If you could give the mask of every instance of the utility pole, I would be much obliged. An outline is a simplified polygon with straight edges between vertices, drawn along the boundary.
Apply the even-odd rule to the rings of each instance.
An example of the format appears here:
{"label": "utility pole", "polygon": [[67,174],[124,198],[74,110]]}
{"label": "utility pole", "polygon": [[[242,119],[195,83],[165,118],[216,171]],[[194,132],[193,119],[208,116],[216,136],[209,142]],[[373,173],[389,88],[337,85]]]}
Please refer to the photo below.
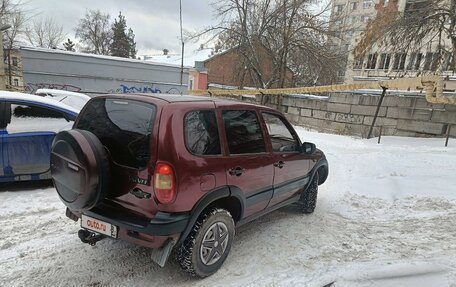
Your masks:
{"label": "utility pole", "polygon": [[6,86],[5,71],[4,62],[3,43],[3,31],[4,31],[10,28],[11,26],[7,24],[6,25],[2,25],[1,22],[1,18],[0,20],[0,90],[6,90]]}
{"label": "utility pole", "polygon": [[[180,83],[181,89],[182,89],[183,81],[183,76],[184,70],[183,72],[184,58],[184,42],[183,38],[182,21],[182,0],[179,0],[179,4],[180,4],[179,8],[180,12],[180,28],[181,46],[181,64],[180,79]],[[181,90],[181,95],[182,93],[182,91]]]}

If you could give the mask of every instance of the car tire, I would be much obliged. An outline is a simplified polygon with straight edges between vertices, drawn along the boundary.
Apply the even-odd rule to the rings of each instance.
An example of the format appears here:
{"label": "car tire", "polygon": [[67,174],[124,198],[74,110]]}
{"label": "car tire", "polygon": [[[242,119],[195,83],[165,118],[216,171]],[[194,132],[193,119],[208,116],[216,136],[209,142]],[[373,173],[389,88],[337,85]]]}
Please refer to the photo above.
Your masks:
{"label": "car tire", "polygon": [[[192,230],[179,248],[177,254],[177,260],[183,270],[196,277],[206,277],[211,275],[217,271],[223,264],[227,257],[233,241],[235,233],[235,227],[233,219],[231,215],[227,210],[219,208],[212,208],[202,214],[194,225]],[[216,233],[218,230],[218,236]]]}
{"label": "car tire", "polygon": [[312,180],[304,192],[301,196],[300,200],[302,205],[302,212],[306,214],[310,214],[314,212],[316,206],[317,200],[318,189],[319,177],[319,172],[317,171],[312,179]]}
{"label": "car tire", "polygon": [[63,131],[57,134],[53,142],[51,153],[51,172],[55,188],[60,198],[68,208],[74,211],[82,212],[91,209],[103,201],[109,191],[110,173],[110,161],[107,152],[98,138],[92,133],[85,130],[74,129],[67,131]]}

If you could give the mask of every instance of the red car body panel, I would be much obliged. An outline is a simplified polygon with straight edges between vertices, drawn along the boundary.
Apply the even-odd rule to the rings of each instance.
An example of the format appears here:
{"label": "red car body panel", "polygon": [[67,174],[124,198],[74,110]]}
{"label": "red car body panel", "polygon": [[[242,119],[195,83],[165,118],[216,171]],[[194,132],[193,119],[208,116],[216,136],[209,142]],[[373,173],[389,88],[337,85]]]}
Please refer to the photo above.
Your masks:
{"label": "red car body panel", "polygon": [[[195,211],[207,204],[205,200],[213,193],[223,190],[232,196],[236,192],[241,193],[243,212],[238,220],[252,218],[267,209],[296,196],[303,191],[316,161],[324,157],[322,153],[311,155],[299,152],[274,153],[267,129],[262,116],[262,112],[272,113],[282,118],[282,114],[268,107],[219,99],[170,95],[112,95],[100,96],[109,98],[135,100],[153,104],[157,108],[150,138],[150,158],[146,168],[139,170],[112,163],[111,189],[105,203],[119,208],[119,214],[125,213],[140,219],[141,223],[136,223],[135,232],[120,226],[118,238],[148,247],[159,248],[169,239],[178,240],[188,231],[177,232],[163,235],[140,231],[153,221],[158,214],[189,214],[188,226],[192,223]],[[266,148],[265,153],[230,155],[222,115],[222,110],[251,110],[255,112],[261,127]],[[216,115],[221,147],[221,155],[193,155],[186,146],[184,134],[184,118],[189,111],[214,110]],[[157,163],[167,163],[174,169],[177,192],[174,202],[170,204],[161,204],[156,198],[154,188],[154,172]],[[150,198],[139,198],[132,192],[135,188],[151,195]],[[85,107],[75,122],[74,127],[78,126],[79,118],[85,116]],[[232,175],[231,170],[237,168],[243,172],[239,175]],[[282,169],[273,165],[280,161],[284,163]],[[81,213],[69,211],[79,218]],[[109,220],[106,216],[100,214],[100,219]],[[91,215],[96,217],[98,211],[94,211]]]}

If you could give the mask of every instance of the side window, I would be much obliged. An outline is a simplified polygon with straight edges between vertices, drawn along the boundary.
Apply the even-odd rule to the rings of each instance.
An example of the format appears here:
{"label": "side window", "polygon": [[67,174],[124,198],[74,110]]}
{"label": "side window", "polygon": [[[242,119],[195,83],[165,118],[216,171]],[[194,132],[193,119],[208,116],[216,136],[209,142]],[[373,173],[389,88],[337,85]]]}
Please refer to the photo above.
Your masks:
{"label": "side window", "polygon": [[272,146],[274,152],[290,152],[299,151],[299,143],[287,126],[282,118],[276,115],[267,113],[263,113],[263,117],[265,121],[271,140]]}
{"label": "side window", "polygon": [[58,132],[67,129],[71,129],[73,122],[68,122],[65,118],[63,113],[49,108],[31,104],[13,103],[11,105],[11,120],[6,129],[9,134],[24,132],[41,132],[39,131]]}
{"label": "side window", "polygon": [[219,135],[215,112],[212,110],[204,110],[200,111],[193,111],[188,113],[185,117],[184,123],[185,143],[188,149],[193,153],[199,155],[220,155],[221,151]]}
{"label": "side window", "polygon": [[236,154],[259,153],[266,152],[265,144],[261,128],[255,111],[247,110],[228,110],[222,112],[222,115],[230,154]]}

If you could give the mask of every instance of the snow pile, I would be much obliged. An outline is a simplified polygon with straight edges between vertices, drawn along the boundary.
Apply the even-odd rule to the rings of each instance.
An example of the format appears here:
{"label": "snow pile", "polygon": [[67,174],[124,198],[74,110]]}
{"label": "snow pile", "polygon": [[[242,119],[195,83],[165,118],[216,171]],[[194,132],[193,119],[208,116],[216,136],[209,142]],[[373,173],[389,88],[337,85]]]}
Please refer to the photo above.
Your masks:
{"label": "snow pile", "polygon": [[315,286],[322,287],[333,282],[333,286],[455,286],[456,274],[456,140],[451,140],[448,148],[444,147],[444,139],[424,139],[384,137],[379,146],[375,139],[369,140],[317,133],[298,128],[302,140],[313,142],[326,153],[330,166],[329,179],[320,189],[316,213],[303,216],[295,206],[286,207],[239,228],[230,255],[221,270],[212,276],[202,280],[194,280],[181,271],[176,263],[171,261],[162,269],[150,261],[150,250],[119,241],[103,240],[94,247],[81,243],[77,237],[79,225],[66,218],[64,205],[60,202],[53,188],[0,192],[0,286],[92,286]]}
{"label": "snow pile", "polygon": [[37,95],[46,97],[63,103],[76,109],[77,109],[79,112],[90,99],[88,95],[80,93],[62,90],[54,89],[39,89],[34,93]]}

